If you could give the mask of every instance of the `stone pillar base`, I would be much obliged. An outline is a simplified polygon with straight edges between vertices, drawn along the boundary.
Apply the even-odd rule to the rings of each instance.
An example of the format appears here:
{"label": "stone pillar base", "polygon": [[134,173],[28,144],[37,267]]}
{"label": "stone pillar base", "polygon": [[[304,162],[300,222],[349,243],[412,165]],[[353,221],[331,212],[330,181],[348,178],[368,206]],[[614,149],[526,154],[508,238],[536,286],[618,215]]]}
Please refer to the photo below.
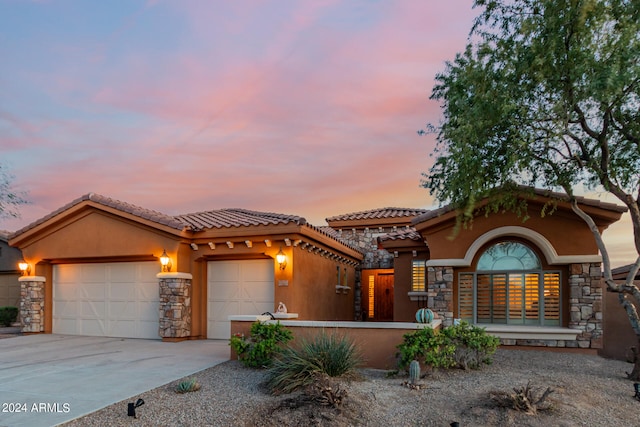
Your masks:
{"label": "stone pillar base", "polygon": [[190,338],[191,332],[191,287],[192,275],[187,273],[160,273],[156,276],[159,280],[160,296],[159,319],[159,334],[163,341],[179,341]]}
{"label": "stone pillar base", "polygon": [[26,334],[33,333],[40,333],[44,331],[44,293],[45,277],[39,276],[21,276],[19,280],[21,287],[20,314],[22,332]]}

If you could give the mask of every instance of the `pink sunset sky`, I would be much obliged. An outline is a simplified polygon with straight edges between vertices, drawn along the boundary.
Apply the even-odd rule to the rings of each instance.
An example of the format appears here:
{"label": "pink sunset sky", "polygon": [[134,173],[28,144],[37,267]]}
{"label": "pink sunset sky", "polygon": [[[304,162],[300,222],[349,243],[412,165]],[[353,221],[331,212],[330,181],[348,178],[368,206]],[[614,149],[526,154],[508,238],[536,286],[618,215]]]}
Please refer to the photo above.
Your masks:
{"label": "pink sunset sky", "polygon": [[[0,229],[15,231],[86,193],[93,192],[171,215],[222,208],[241,208],[301,215],[314,225],[323,225],[325,217],[386,206],[428,208],[439,206],[420,185],[421,173],[429,170],[435,137],[416,134],[427,122],[437,123],[441,118],[440,106],[429,99],[435,76],[465,45],[475,15],[471,0],[441,1],[281,1],[148,1],[0,0],[0,53],[4,59],[0,72],[0,161],[14,176],[13,189],[26,192],[30,204],[22,207],[20,219],[0,219]],[[635,260],[627,216],[605,233],[616,266]]]}

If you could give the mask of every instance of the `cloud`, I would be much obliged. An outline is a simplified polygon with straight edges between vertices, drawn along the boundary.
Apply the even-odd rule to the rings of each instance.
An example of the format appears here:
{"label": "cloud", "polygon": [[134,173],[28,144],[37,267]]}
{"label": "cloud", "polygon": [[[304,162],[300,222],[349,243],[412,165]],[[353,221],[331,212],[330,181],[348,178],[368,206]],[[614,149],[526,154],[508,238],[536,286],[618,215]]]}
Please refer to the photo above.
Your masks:
{"label": "cloud", "polygon": [[[434,143],[433,135],[418,137],[415,131],[440,118],[439,106],[428,99],[435,76],[465,45],[474,14],[472,2],[248,1],[230,2],[189,1],[181,2],[101,3],[99,13],[88,7],[48,7],[34,9],[14,23],[21,36],[3,49],[4,56],[14,58],[0,77],[0,145],[16,176],[15,187],[28,190],[33,204],[24,208],[22,221],[0,220],[0,228],[17,229],[90,191],[170,214],[231,207],[299,214],[317,225],[332,215],[385,206],[427,207],[435,204],[420,184],[421,172],[429,170]],[[42,31],[38,22],[69,22],[73,28],[53,27],[51,32]]]}

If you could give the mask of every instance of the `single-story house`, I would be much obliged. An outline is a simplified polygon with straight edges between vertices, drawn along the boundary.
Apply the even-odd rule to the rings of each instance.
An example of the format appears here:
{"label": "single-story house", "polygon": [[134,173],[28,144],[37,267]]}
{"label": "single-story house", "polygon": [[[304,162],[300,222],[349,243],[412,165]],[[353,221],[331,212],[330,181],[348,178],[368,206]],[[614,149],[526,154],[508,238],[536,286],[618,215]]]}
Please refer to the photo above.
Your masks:
{"label": "single-story house", "polygon": [[8,306],[19,307],[20,299],[20,284],[17,279],[21,276],[18,268],[18,264],[23,257],[19,249],[9,246],[8,241],[9,232],[4,230],[0,230],[0,307]]}
{"label": "single-story house", "polygon": [[[559,194],[536,190],[527,195],[530,218],[525,222],[511,211],[476,216],[471,227],[463,228],[453,237],[457,214],[449,207],[437,209],[383,208],[329,217],[327,227],[315,227],[299,216],[234,209],[225,209],[171,216],[94,194],[87,194],[11,235],[8,243],[22,250],[25,259],[32,267],[33,275],[20,278],[31,299],[22,307],[42,309],[23,313],[24,332],[37,332],[150,338],[177,339],[229,338],[229,315],[252,315],[275,311],[281,301],[288,309],[285,319],[346,321],[413,322],[417,308],[430,307],[447,326],[460,319],[482,326],[502,339],[503,344],[560,347],[601,348],[603,344],[603,309],[600,258],[592,233]],[[601,233],[619,218],[627,208],[579,197],[579,206],[593,217]],[[540,217],[540,208],[551,201],[555,205],[553,214]],[[168,262],[170,268],[160,266],[160,258]]]}
{"label": "single-story house", "polygon": [[[364,254],[325,230],[308,224],[303,217],[238,209],[225,209],[171,216],[92,193],[83,196],[16,232],[10,238],[10,244],[21,249],[25,260],[30,266],[32,274],[19,279],[28,292],[20,307],[24,332],[36,332],[142,338],[162,338],[167,340],[229,337],[229,315],[273,313],[282,301],[291,317],[320,320],[354,320],[354,303],[355,271]],[[161,267],[160,258],[165,253],[167,265]]]}

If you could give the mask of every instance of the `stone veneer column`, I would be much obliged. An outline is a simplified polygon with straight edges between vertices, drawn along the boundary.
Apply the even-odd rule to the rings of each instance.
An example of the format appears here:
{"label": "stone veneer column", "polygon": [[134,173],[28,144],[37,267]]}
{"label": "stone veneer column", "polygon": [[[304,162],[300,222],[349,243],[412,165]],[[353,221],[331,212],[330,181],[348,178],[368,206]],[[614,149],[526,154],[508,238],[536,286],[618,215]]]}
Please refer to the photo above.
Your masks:
{"label": "stone veneer column", "polygon": [[355,268],[355,273],[354,306],[354,321],[362,321],[362,278],[361,280],[362,275],[360,266]]}
{"label": "stone veneer column", "polygon": [[187,273],[158,273],[160,298],[159,315],[159,335],[164,339],[175,339],[186,338],[191,335],[191,289],[192,275]]}
{"label": "stone veneer column", "polygon": [[442,320],[443,326],[450,326],[453,322],[453,267],[428,267],[427,290],[428,302],[427,307],[437,313]]}
{"label": "stone veneer column", "polygon": [[44,287],[46,279],[41,276],[21,276],[19,280],[21,287],[20,316],[23,333],[39,333],[44,331],[44,300],[45,294]]}
{"label": "stone veneer column", "polygon": [[602,309],[602,277],[600,263],[586,263],[582,264],[571,264],[569,280],[570,295],[569,299],[570,311],[569,328],[581,330],[574,343],[570,341],[566,342],[567,347],[593,348],[597,349],[602,348],[603,342],[602,336],[603,332],[602,323],[603,316]]}

